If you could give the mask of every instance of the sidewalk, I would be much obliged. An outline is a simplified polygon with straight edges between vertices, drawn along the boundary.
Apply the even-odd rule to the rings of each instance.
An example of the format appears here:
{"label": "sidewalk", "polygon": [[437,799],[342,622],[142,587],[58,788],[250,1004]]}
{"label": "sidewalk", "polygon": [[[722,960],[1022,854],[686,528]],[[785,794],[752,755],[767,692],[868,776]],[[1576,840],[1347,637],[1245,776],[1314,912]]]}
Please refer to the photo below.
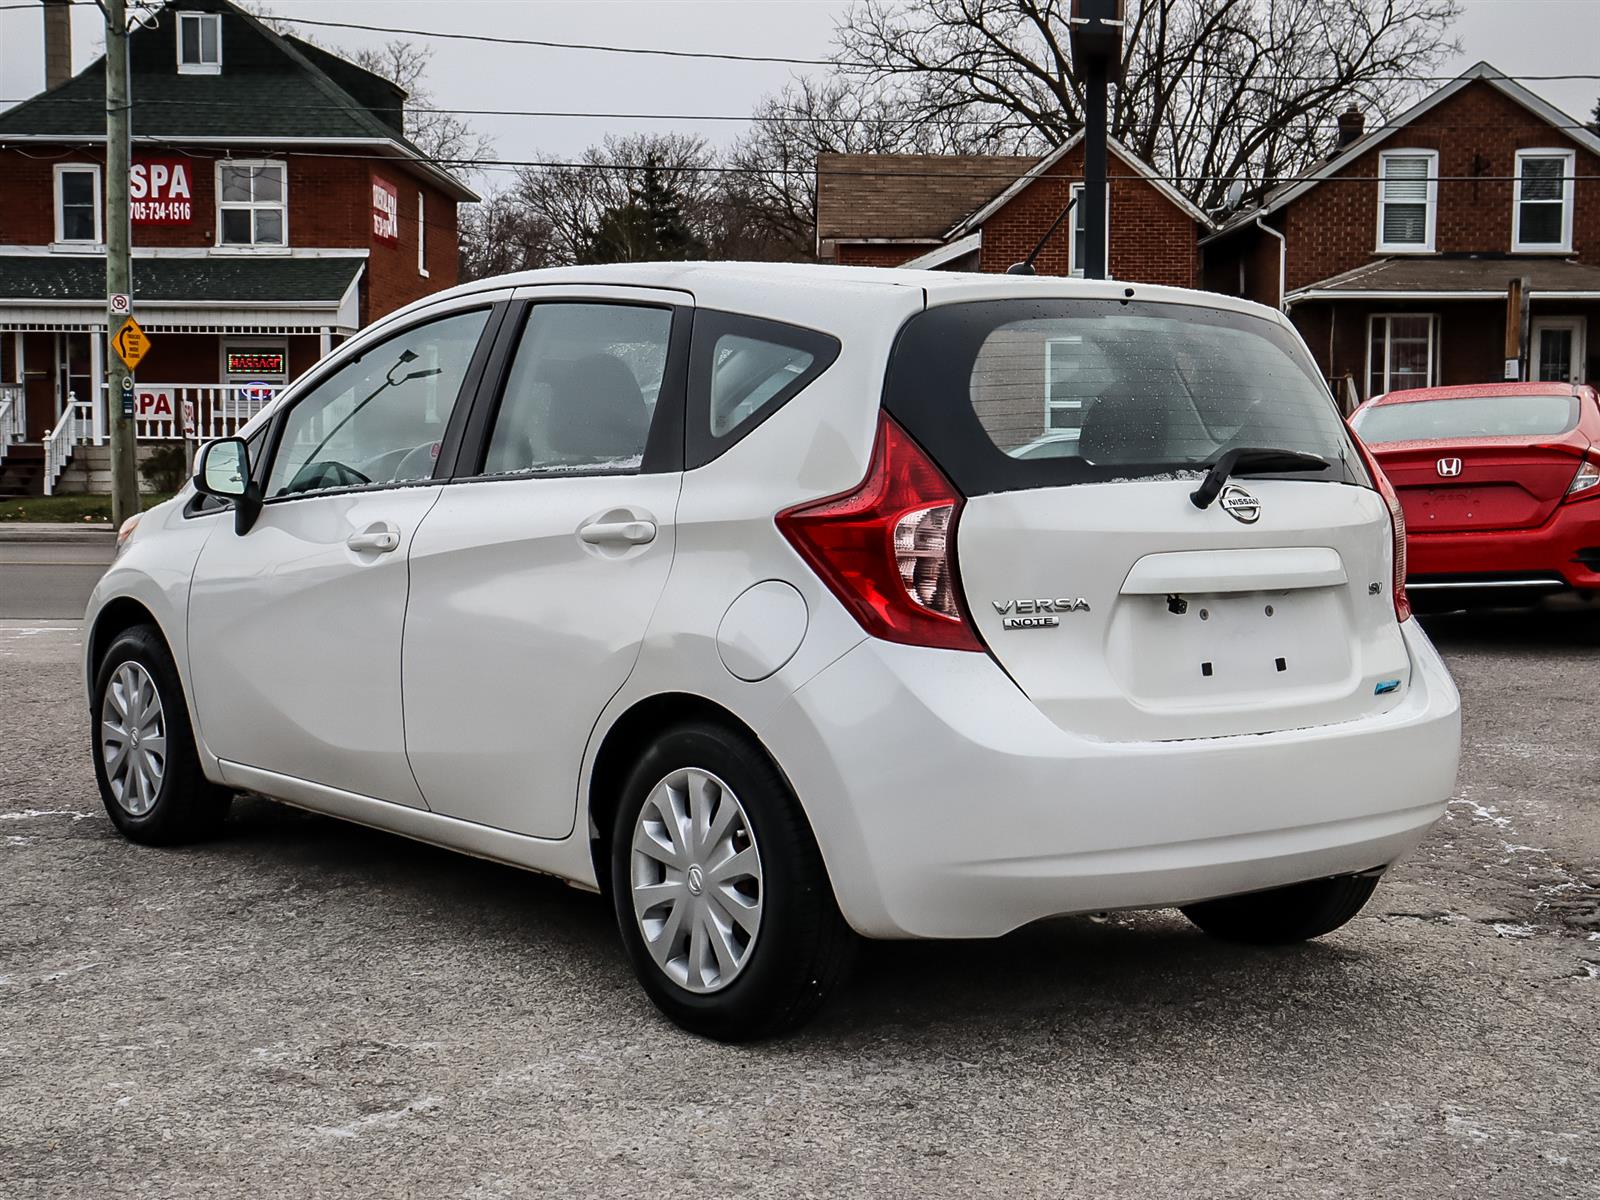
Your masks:
{"label": "sidewalk", "polygon": [[0,543],[60,543],[64,542],[98,544],[102,542],[109,544],[115,540],[115,528],[105,523],[74,522],[0,522]]}

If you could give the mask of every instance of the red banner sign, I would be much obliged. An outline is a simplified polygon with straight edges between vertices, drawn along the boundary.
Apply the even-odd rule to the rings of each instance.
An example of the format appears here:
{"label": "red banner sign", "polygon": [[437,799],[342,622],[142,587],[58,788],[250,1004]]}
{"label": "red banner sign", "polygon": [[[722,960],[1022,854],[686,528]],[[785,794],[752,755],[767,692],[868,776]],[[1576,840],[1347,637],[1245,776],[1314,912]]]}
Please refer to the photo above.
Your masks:
{"label": "red banner sign", "polygon": [[376,240],[393,245],[398,243],[399,218],[398,213],[399,203],[397,187],[377,177],[372,177],[372,211],[373,235]]}
{"label": "red banner sign", "polygon": [[193,220],[193,175],[190,160],[174,158],[150,159],[142,158],[131,164],[129,176],[129,193],[131,220],[135,225],[168,225],[187,224]]}

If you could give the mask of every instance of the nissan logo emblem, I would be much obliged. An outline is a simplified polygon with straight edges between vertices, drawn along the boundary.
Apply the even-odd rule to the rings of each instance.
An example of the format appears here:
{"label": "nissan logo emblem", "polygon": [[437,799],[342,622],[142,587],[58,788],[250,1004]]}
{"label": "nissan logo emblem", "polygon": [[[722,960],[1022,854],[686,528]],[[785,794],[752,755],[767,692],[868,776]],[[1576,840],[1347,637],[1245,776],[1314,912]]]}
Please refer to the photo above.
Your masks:
{"label": "nissan logo emblem", "polygon": [[1438,476],[1445,478],[1452,478],[1461,475],[1463,468],[1462,460],[1457,457],[1440,458],[1436,465]]}
{"label": "nissan logo emblem", "polygon": [[1220,494],[1220,507],[1235,519],[1246,524],[1253,524],[1258,520],[1261,512],[1261,503],[1257,498],[1240,486],[1229,483]]}

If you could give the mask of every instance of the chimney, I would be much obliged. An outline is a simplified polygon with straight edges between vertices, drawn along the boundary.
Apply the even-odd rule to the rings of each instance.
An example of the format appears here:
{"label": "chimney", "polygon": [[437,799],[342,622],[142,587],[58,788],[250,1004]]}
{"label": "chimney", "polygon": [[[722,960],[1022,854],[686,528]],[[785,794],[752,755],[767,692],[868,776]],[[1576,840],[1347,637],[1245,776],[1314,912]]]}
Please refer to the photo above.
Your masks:
{"label": "chimney", "polygon": [[43,5],[44,21],[45,84],[46,90],[54,88],[71,78],[72,73],[70,0],[45,0]]}
{"label": "chimney", "polygon": [[1353,106],[1338,116],[1338,134],[1337,149],[1342,150],[1361,138],[1365,131],[1365,114],[1358,108]]}

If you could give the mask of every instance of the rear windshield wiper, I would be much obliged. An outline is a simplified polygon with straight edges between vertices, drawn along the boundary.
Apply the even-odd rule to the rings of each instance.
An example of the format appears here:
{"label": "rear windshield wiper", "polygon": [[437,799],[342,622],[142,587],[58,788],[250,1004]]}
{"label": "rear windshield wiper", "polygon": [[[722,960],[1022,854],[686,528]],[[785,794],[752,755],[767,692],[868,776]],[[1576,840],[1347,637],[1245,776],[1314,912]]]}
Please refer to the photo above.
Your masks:
{"label": "rear windshield wiper", "polygon": [[1322,471],[1331,466],[1327,460],[1315,454],[1281,449],[1242,447],[1227,451],[1219,457],[1199,487],[1189,496],[1196,508],[1205,509],[1214,501],[1231,475],[1238,473],[1263,473],[1297,471]]}

